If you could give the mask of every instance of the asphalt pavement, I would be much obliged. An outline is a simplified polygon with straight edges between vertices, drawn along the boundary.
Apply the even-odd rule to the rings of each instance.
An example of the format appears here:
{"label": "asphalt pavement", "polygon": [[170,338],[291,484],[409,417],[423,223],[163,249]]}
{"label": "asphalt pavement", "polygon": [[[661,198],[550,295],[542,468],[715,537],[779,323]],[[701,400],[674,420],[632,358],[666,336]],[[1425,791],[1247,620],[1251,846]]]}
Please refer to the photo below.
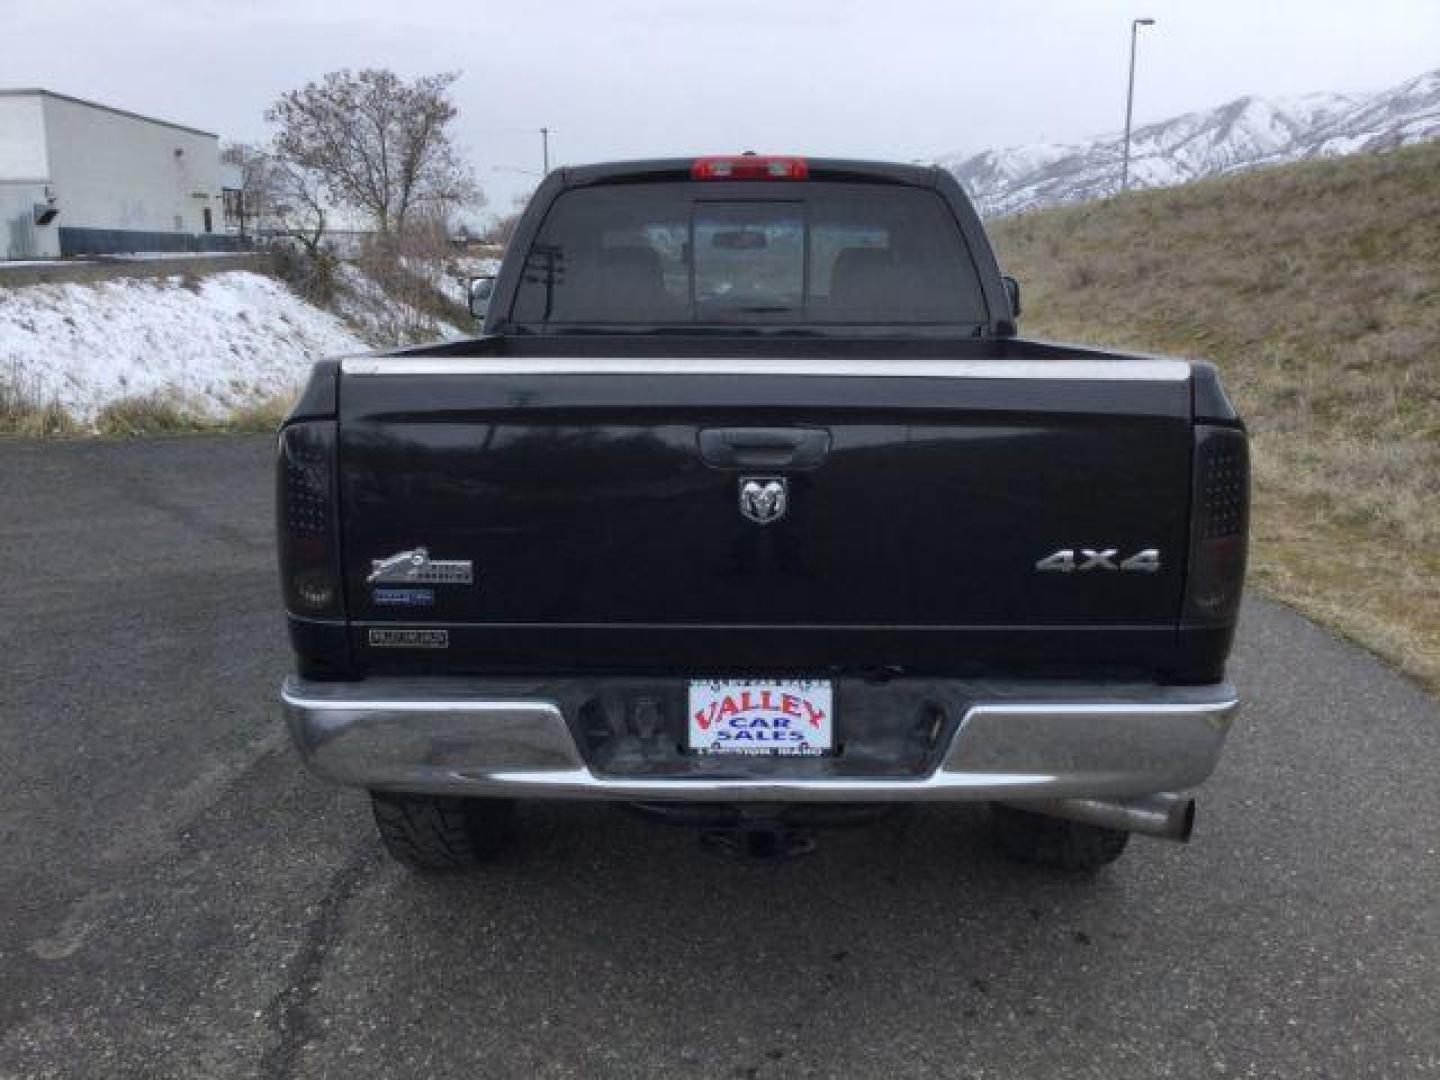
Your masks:
{"label": "asphalt pavement", "polygon": [[731,861],[701,849],[693,834],[584,804],[525,806],[520,841],[498,865],[464,877],[417,879],[381,855],[362,794],[328,788],[301,771],[284,737],[274,692],[289,663],[273,571],[269,438],[0,443],[0,1077],[1099,1077],[1410,1077],[1440,1074],[1440,708],[1405,678],[1279,605],[1249,604],[1232,673],[1248,701],[1186,847],[1137,839],[1120,863],[1080,880],[1008,864],[990,849],[980,807],[926,807],[867,828],[826,833],[814,855],[780,863]]}

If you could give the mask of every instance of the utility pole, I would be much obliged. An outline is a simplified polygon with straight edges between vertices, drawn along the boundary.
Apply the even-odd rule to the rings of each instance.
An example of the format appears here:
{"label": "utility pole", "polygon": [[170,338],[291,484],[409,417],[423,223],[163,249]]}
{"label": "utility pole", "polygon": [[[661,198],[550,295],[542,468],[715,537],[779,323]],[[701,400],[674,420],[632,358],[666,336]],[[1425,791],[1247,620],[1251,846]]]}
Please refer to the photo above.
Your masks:
{"label": "utility pole", "polygon": [[548,176],[549,170],[549,162],[548,139],[550,131],[547,126],[539,128],[542,139],[542,176]]}
{"label": "utility pole", "polygon": [[1152,26],[1156,21],[1152,18],[1140,18],[1132,20],[1132,32],[1130,54],[1122,166],[1121,193],[1128,189],[1128,173],[1130,153],[1136,50],[1137,35],[1139,26]]}

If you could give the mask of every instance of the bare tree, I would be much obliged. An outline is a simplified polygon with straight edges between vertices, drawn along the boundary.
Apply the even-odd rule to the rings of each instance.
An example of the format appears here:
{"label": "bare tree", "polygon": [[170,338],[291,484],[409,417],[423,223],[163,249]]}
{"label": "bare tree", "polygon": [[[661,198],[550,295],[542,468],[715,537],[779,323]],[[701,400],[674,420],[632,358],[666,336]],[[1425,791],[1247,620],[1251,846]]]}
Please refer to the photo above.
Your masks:
{"label": "bare tree", "polygon": [[279,166],[270,150],[257,144],[242,142],[231,142],[223,147],[220,155],[222,163],[234,166],[239,170],[241,187],[234,207],[241,235],[258,234],[264,230],[276,195]]}
{"label": "bare tree", "polygon": [[240,168],[242,185],[240,202],[242,233],[247,225],[256,235],[284,237],[297,243],[313,256],[322,250],[328,223],[323,178],[316,172],[280,158],[268,148],[246,143],[233,143],[225,147],[221,155],[222,161]]}
{"label": "bare tree", "polygon": [[503,246],[508,246],[520,219],[529,202],[530,194],[518,194],[513,198],[510,211],[496,216],[484,233],[484,240],[488,243]]}
{"label": "bare tree", "polygon": [[266,115],[278,127],[274,151],[285,164],[321,179],[321,195],[333,205],[354,208],[367,216],[381,235],[402,234],[419,212],[483,205],[483,195],[452,141],[449,126],[458,114],[449,89],[459,75],[452,73],[424,76],[408,82],[385,70],[368,69],[357,72],[341,70],[280,97]]}
{"label": "bare tree", "polygon": [[269,178],[267,222],[272,233],[297,242],[313,257],[321,257],[327,229],[328,218],[324,194],[325,186],[323,176],[316,171],[281,160],[273,160]]}

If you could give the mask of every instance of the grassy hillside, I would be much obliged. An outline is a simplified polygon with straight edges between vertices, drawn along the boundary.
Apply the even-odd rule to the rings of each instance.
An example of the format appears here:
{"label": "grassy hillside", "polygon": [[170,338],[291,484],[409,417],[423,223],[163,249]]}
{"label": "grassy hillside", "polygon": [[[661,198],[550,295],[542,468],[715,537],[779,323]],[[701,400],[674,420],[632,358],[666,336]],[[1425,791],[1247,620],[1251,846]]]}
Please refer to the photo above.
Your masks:
{"label": "grassy hillside", "polygon": [[1218,365],[1253,434],[1255,482],[1252,583],[1308,612],[1397,662],[1434,689],[1440,689],[1440,142],[1389,153],[1306,163],[1085,205],[1034,212],[995,223],[994,230],[1002,261],[1025,288],[1025,333],[1209,359]]}

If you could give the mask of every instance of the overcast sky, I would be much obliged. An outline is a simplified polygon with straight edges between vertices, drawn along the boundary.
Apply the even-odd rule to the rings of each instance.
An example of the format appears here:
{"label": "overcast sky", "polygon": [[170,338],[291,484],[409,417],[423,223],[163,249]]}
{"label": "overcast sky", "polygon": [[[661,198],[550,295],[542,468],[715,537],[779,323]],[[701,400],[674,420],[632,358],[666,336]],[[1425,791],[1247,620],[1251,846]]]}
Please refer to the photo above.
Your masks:
{"label": "overcast sky", "polygon": [[1129,19],[1152,15],[1159,25],[1142,30],[1136,97],[1136,122],[1156,120],[1241,96],[1380,89],[1440,65],[1440,0],[738,0],[184,0],[0,0],[0,85],[42,87],[254,141],[267,135],[262,112],[278,93],[338,67],[388,66],[406,75],[458,69],[459,137],[497,210],[533,181],[515,170],[540,168],[540,126],[551,127],[553,163],[753,149],[908,160],[1043,140],[1070,140],[1122,126]]}

